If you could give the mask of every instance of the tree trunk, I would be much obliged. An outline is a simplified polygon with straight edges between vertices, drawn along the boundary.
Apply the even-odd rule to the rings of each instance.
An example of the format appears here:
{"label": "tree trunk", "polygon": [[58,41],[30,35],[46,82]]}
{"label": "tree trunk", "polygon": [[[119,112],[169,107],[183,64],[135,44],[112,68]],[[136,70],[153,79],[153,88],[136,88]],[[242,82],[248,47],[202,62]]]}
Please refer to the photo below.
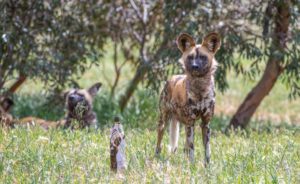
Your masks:
{"label": "tree trunk", "polygon": [[20,75],[19,79],[12,85],[8,91],[9,93],[13,93],[25,82],[26,78],[26,76]]}
{"label": "tree trunk", "polygon": [[244,128],[248,125],[250,119],[262,101],[269,93],[272,89],[275,83],[282,72],[283,68],[280,64],[283,58],[283,50],[285,49],[286,45],[287,34],[289,25],[289,20],[290,14],[289,10],[290,2],[288,1],[281,1],[274,4],[277,8],[277,14],[275,18],[275,28],[274,32],[272,45],[274,49],[271,53],[280,53],[280,56],[276,55],[271,55],[268,61],[263,75],[261,79],[256,86],[252,89],[238,109],[237,111],[231,120],[228,128],[232,127],[235,129],[239,127]]}
{"label": "tree trunk", "polygon": [[19,87],[24,83],[27,78],[26,76],[22,75],[20,75],[17,81],[15,81],[9,89],[5,92],[3,92],[5,93],[1,95],[3,96],[8,96],[16,92]]}
{"label": "tree trunk", "polygon": [[124,94],[125,95],[122,95],[119,101],[119,104],[121,112],[123,111],[132,95],[135,90],[140,82],[144,77],[147,72],[148,66],[149,65],[145,64],[143,65],[142,65],[138,68],[136,73],[135,74],[135,75],[131,81]]}
{"label": "tree trunk", "polygon": [[278,60],[274,59],[270,59],[268,62],[264,72],[263,76],[259,82],[250,92],[245,99],[243,103],[242,103],[233,117],[230,123],[230,128],[231,126],[236,129],[238,127],[245,128],[249,122],[250,119],[265,96],[267,96],[273,87],[278,78],[282,71],[282,67],[280,67],[279,62]]}

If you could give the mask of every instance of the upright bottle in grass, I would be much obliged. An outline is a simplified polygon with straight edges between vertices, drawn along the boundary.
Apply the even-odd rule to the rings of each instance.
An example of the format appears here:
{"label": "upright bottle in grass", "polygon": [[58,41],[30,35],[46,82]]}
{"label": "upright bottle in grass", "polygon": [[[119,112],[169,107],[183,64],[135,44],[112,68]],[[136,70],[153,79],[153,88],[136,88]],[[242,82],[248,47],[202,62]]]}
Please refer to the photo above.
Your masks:
{"label": "upright bottle in grass", "polygon": [[120,124],[120,119],[117,117],[115,117],[113,127],[111,128],[110,137],[110,148],[111,166],[111,170],[114,171],[121,171],[126,169],[126,164],[125,145],[126,145],[125,141],[125,137],[123,127],[121,123]]}

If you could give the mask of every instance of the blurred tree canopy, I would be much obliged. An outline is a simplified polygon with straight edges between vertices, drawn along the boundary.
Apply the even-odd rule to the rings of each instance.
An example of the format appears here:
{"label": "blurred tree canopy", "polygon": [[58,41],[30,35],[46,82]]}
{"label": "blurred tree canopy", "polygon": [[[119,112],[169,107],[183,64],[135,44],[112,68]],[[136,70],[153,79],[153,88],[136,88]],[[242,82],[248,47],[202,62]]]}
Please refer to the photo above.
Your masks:
{"label": "blurred tree canopy", "polygon": [[[300,96],[299,72],[300,42],[300,0],[255,0],[243,1],[239,0],[191,1],[156,0],[150,1],[143,0],[139,1],[133,0],[99,1],[101,0],[63,1],[54,0],[42,1],[35,0],[21,1],[5,0],[0,2],[1,13],[0,18],[1,35],[0,42],[0,88],[3,88],[4,84],[16,76],[23,76],[42,79],[48,86],[60,88],[75,82],[71,76],[80,75],[92,64],[98,64],[100,54],[105,54],[102,49],[106,41],[113,42],[114,54],[113,62],[115,71],[115,78],[111,88],[111,96],[115,97],[119,79],[124,65],[128,65],[134,70],[134,76],[129,82],[119,99],[120,108],[124,109],[138,85],[142,82],[147,86],[159,91],[160,84],[172,74],[182,72],[182,68],[177,61],[180,53],[177,48],[175,42],[177,35],[183,31],[195,36],[200,44],[201,38],[209,32],[216,31],[222,35],[222,47],[216,56],[219,66],[216,74],[217,88],[222,91],[229,87],[226,79],[227,71],[233,70],[237,75],[242,75],[250,79],[262,75],[261,79],[248,95],[233,118],[230,127],[246,126],[259,104],[270,91],[278,78],[290,88],[290,97]],[[252,63],[241,62],[242,58]]]}
{"label": "blurred tree canopy", "polygon": [[90,0],[84,1],[60,1],[56,0],[50,1],[30,0],[26,1],[12,0],[4,0],[0,2],[0,36],[0,89],[2,89],[7,82],[18,77],[22,79],[26,78],[41,79],[51,90],[60,89],[68,85],[76,83],[72,77],[75,75],[81,75],[90,65],[99,63],[99,51],[105,42],[107,29],[105,19],[107,8],[103,2]]}
{"label": "blurred tree canopy", "polygon": [[[146,82],[155,89],[159,89],[159,84],[171,74],[176,73],[180,70],[180,66],[175,67],[179,56],[174,41],[180,32],[187,32],[193,35],[197,35],[198,43],[204,34],[213,31],[219,32],[222,36],[222,46],[216,57],[219,63],[219,67],[216,74],[217,86],[221,91],[226,89],[228,85],[226,77],[228,71],[233,70],[236,74],[245,76],[247,78],[252,79],[262,74],[262,77],[255,87],[251,90],[231,121],[230,126],[237,127],[245,127],[259,105],[266,95],[270,92],[278,78],[287,85],[290,90],[290,97],[295,97],[300,95],[300,86],[299,82],[300,76],[299,70],[300,36],[300,18],[299,14],[300,1],[270,0],[258,0],[242,1],[238,0],[228,1],[191,1],[187,2],[163,1],[151,1],[151,5],[144,2],[136,3],[133,1],[128,1],[125,7],[130,10],[133,19],[127,41],[134,43],[133,48],[135,46],[140,52],[134,61],[138,66],[134,77],[129,85],[125,94],[120,100],[121,109],[125,107],[126,103],[139,81],[144,81],[141,79],[147,79]],[[251,63],[250,68],[248,63],[242,62],[242,58]],[[155,24],[142,20],[154,20]],[[140,36],[146,40],[140,39],[136,35]]]}

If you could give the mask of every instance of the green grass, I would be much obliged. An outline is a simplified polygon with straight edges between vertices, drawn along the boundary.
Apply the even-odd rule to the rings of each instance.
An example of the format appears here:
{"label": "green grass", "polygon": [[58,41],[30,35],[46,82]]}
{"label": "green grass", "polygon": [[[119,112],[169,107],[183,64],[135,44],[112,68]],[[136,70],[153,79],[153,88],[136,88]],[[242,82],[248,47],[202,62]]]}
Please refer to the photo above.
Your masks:
{"label": "green grass", "polygon": [[[163,152],[160,157],[154,157],[154,153],[156,141],[157,108],[158,96],[147,90],[138,90],[128,107],[123,114],[120,113],[114,100],[110,100],[106,91],[102,91],[95,100],[94,107],[101,127],[97,132],[77,131],[52,130],[47,132],[36,127],[31,129],[18,128],[10,130],[0,129],[0,183],[135,183],[140,182],[163,183],[174,182],[203,183],[300,183],[300,130],[299,126],[281,123],[280,126],[276,126],[270,121],[252,121],[249,128],[245,131],[227,135],[223,133],[230,119],[228,115],[216,115],[211,123],[212,133],[211,141],[212,155],[212,164],[207,168],[203,167],[203,147],[201,141],[201,132],[198,124],[196,129],[195,146],[195,156],[196,160],[194,164],[190,164],[186,156],[183,152],[183,147],[185,138],[184,131],[181,131],[178,153],[174,154],[167,153],[168,133],[164,135]],[[123,177],[110,172],[109,163],[109,129],[112,124],[112,120],[115,115],[122,115],[122,121],[125,128],[127,146],[126,150],[128,167]],[[30,115],[56,120],[63,117],[63,112],[45,105],[46,99],[41,95],[33,95],[23,94],[16,97],[16,107],[14,111],[15,118]]]}
{"label": "green grass", "polygon": [[[156,143],[157,105],[158,96],[147,90],[139,90],[123,114],[119,113],[116,102],[109,99],[107,92],[103,91],[95,98],[94,106],[101,128],[96,132],[53,130],[47,132],[36,127],[31,129],[18,128],[10,130],[0,129],[0,183],[129,183],[135,183],[139,182],[148,183],[173,183],[178,182],[187,183],[300,183],[300,130],[299,126],[281,123],[280,126],[276,126],[270,121],[252,121],[249,128],[245,131],[227,135],[223,132],[231,117],[224,115],[216,115],[211,123],[212,133],[211,141],[212,155],[211,165],[206,169],[203,165],[203,149],[199,124],[197,124],[195,140],[195,156],[196,160],[194,164],[190,164],[186,156],[183,152],[183,148],[185,137],[182,126],[178,152],[174,154],[167,153],[168,137],[167,131],[163,141],[163,152],[160,157],[153,157]],[[112,120],[115,115],[122,115],[122,121],[125,127],[126,139],[127,144],[126,151],[128,167],[123,177],[110,172],[109,164],[109,130],[112,124]],[[46,99],[41,95],[28,95],[24,94],[16,97],[16,107],[13,114],[17,117],[32,115],[55,120],[63,117],[63,112],[44,105]]]}
{"label": "green grass", "polygon": [[202,163],[204,157],[199,126],[195,138],[195,163],[191,165],[183,152],[184,136],[184,130],[181,134],[178,153],[174,154],[167,153],[167,133],[164,138],[164,149],[160,157],[154,157],[156,138],[156,132],[148,129],[125,128],[127,146],[126,151],[128,166],[123,178],[110,172],[109,163],[109,128],[104,128],[96,132],[76,131],[72,132],[59,130],[54,130],[46,132],[38,128],[29,130],[20,128],[8,131],[0,130],[0,183],[100,183],[113,183],[118,182],[132,183],[145,182],[198,183],[300,183],[300,131],[296,129],[291,130],[281,129],[274,129],[270,132],[265,131],[259,132],[241,132],[227,136],[216,129],[212,133],[211,143],[212,151],[212,161],[209,167],[205,168]]}
{"label": "green grass", "polygon": [[[299,125],[300,123],[300,105],[300,98],[294,99],[292,100],[288,98],[289,92],[288,88],[278,80],[271,92],[267,95],[258,108],[253,117],[253,120],[258,121],[270,121],[274,124],[279,124],[283,122],[290,124]],[[229,85],[230,88],[223,94],[217,92],[216,109],[216,114],[223,114],[229,116],[233,115],[248,93],[258,81],[260,76],[257,77],[256,80],[246,80],[241,76],[235,76],[234,74],[230,73],[228,77]]]}
{"label": "green grass", "polygon": [[[277,83],[272,91],[265,99],[256,112],[248,129],[242,132],[228,135],[223,133],[233,114],[248,92],[257,81],[259,77],[252,81],[246,81],[240,76],[236,77],[231,72],[228,77],[230,88],[223,95],[217,91],[216,114],[211,123],[212,133],[211,143],[212,153],[212,163],[208,168],[204,168],[202,161],[204,156],[199,125],[197,125],[195,141],[195,163],[191,165],[183,152],[184,139],[184,130],[181,134],[178,153],[174,154],[167,153],[168,133],[164,136],[164,147],[162,155],[158,158],[154,156],[158,110],[158,97],[156,93],[141,87],[135,93],[127,109],[121,114],[115,99],[109,99],[109,87],[113,81],[113,67],[111,62],[112,54],[108,51],[99,67],[93,67],[77,80],[82,87],[88,87],[94,83],[100,81],[104,84],[94,103],[94,109],[97,115],[100,127],[97,132],[52,130],[47,132],[37,128],[28,129],[18,128],[10,130],[0,129],[0,183],[139,183],[249,183],[300,183],[300,105],[300,99],[289,101],[288,96],[288,90],[284,85]],[[28,116],[35,116],[50,120],[58,120],[64,117],[63,107],[56,104],[48,104],[44,89],[39,81],[32,81],[28,80],[14,98],[16,104],[12,114],[17,118]],[[127,146],[126,151],[128,163],[128,167],[123,179],[109,171],[109,128],[115,115],[120,115],[125,128]],[[116,91],[121,93],[132,76],[132,68],[126,66],[120,80],[120,84]]]}

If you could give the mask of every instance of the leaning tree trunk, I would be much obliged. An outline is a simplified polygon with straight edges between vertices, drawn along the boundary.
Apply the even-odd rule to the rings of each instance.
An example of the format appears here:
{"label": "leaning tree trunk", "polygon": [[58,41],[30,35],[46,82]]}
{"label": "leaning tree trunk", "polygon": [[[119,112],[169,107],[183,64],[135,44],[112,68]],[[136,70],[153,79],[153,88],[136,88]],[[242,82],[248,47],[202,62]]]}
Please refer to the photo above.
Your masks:
{"label": "leaning tree trunk", "polygon": [[[269,93],[272,89],[275,83],[282,72],[284,68],[280,66],[280,62],[284,58],[273,55],[271,55],[268,61],[263,75],[261,79],[256,86],[252,89],[238,109],[237,111],[231,120],[228,128],[232,127],[235,129],[239,127],[244,128],[248,125],[250,119],[262,101]],[[286,46],[287,33],[288,31],[290,14],[289,10],[290,6],[290,1],[281,1],[276,3],[275,5],[277,9],[277,14],[275,18],[275,28],[273,37],[273,41],[272,45],[273,45],[275,49],[272,53],[282,53]]]}
{"label": "leaning tree trunk", "polygon": [[9,88],[8,92],[11,93],[15,93],[18,88],[24,83],[27,77],[23,75],[20,75],[20,76],[16,82]]}
{"label": "leaning tree trunk", "polygon": [[141,65],[137,70],[134,77],[133,78],[130,82],[128,87],[125,92],[124,95],[122,95],[119,101],[120,110],[123,111],[125,108],[129,100],[133,94],[138,85],[142,80],[143,79],[147,72],[148,66],[147,64],[143,64],[145,65]]}
{"label": "leaning tree trunk", "polygon": [[2,94],[2,98],[4,96],[8,96],[15,93],[25,81],[27,78],[26,76],[22,75],[20,75],[18,79],[17,78],[17,82],[16,80],[7,91]]}

